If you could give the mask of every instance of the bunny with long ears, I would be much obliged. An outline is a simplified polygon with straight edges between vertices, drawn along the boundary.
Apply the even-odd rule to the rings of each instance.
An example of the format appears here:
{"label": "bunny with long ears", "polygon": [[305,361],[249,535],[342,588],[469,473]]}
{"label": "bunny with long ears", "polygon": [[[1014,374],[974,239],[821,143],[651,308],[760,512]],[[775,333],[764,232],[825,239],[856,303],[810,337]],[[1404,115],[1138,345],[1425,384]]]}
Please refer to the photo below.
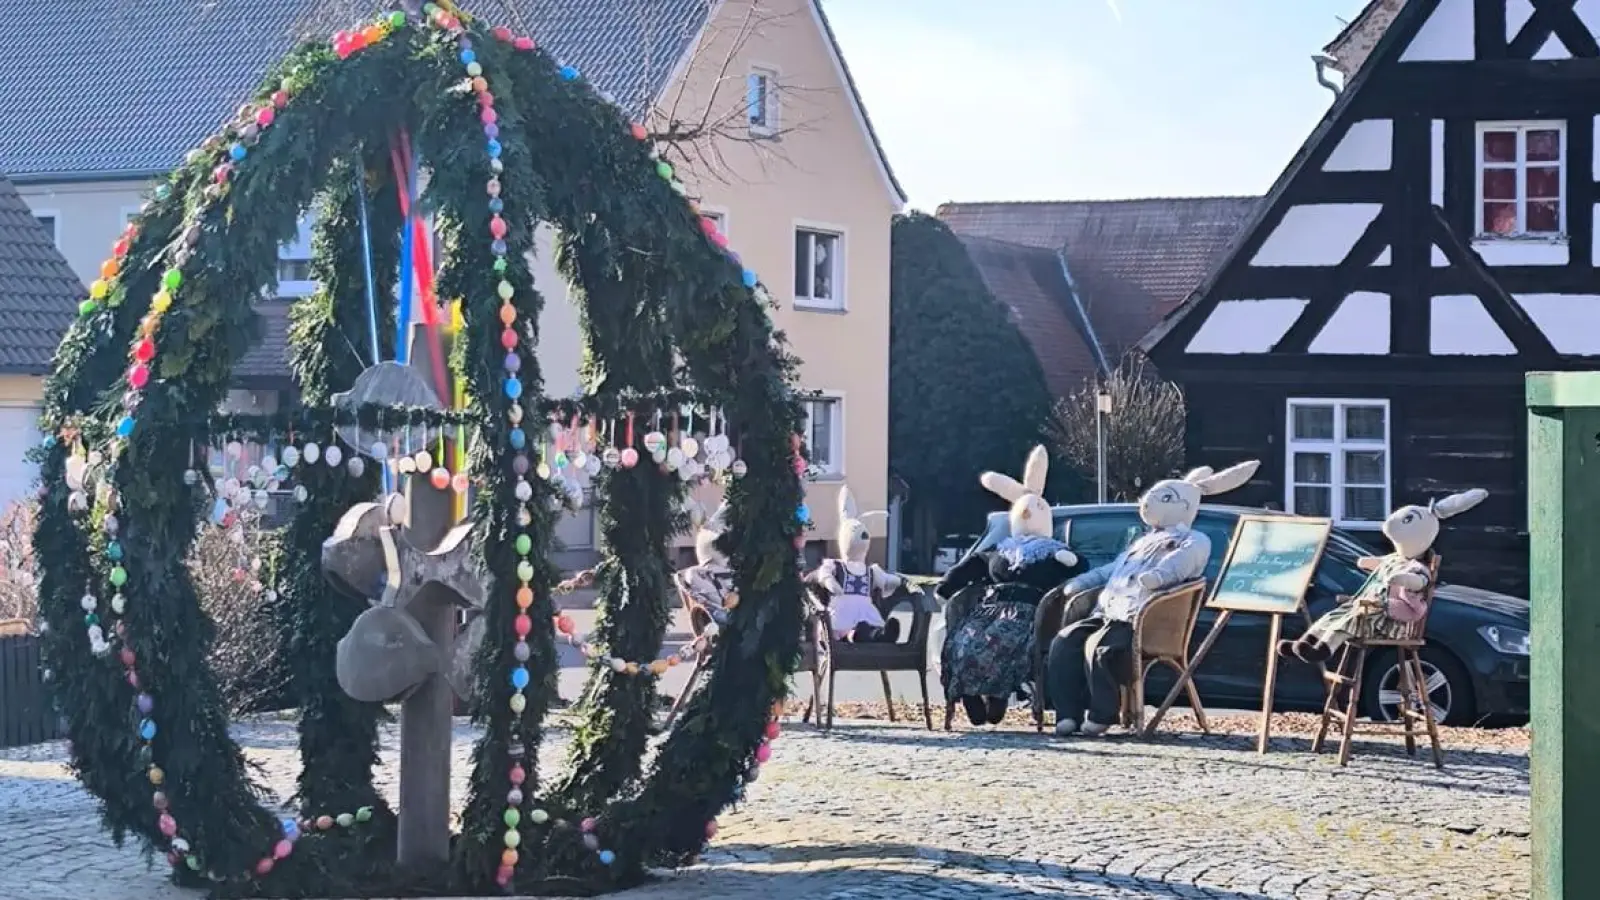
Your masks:
{"label": "bunny with long ears", "polygon": [[1048,694],[1056,712],[1056,734],[1076,733],[1081,723],[1084,733],[1101,734],[1116,720],[1120,705],[1120,688],[1127,675],[1126,654],[1132,650],[1133,623],[1139,611],[1163,590],[1202,576],[1210,556],[1211,544],[1207,535],[1191,528],[1203,497],[1230,491],[1248,482],[1260,465],[1253,459],[1217,472],[1209,467],[1196,468],[1180,479],[1164,479],[1151,486],[1139,500],[1139,515],[1150,530],[1136,539],[1111,562],[1078,576],[1066,587],[1069,593],[1099,590],[1097,601],[1089,616],[1064,627],[1051,642],[1047,671]]}
{"label": "bunny with long ears", "polygon": [[838,496],[838,556],[824,561],[809,577],[830,594],[829,609],[835,639],[892,642],[898,639],[900,622],[886,619],[873,601],[874,590],[888,596],[899,589],[903,582],[902,578],[866,561],[870,546],[870,535],[865,523],[868,518],[888,515],[884,510],[859,514],[854,496],[848,486],[841,486]]}
{"label": "bunny with long ears", "polygon": [[[974,725],[997,724],[1003,719],[1011,695],[1032,678],[1033,621],[1037,604],[1050,589],[1058,586],[1082,569],[1077,555],[1053,536],[1052,509],[1042,496],[1049,464],[1044,447],[1037,447],[1029,454],[1021,482],[992,471],[980,475],[981,485],[1010,502],[1009,534],[991,549],[970,556],[948,572],[935,592],[951,600],[946,610],[946,634],[941,672],[947,697],[961,702]],[[983,585],[982,598],[971,602],[966,590]]]}
{"label": "bunny with long ears", "polygon": [[703,508],[691,500],[688,505],[691,521],[696,523],[695,550],[697,565],[680,570],[675,576],[681,585],[717,626],[725,624],[728,612],[738,605],[738,596],[734,584],[734,574],[724,553],[715,544],[726,530],[727,503],[723,503],[708,517],[704,517]]}
{"label": "bunny with long ears", "polygon": [[1439,499],[1425,506],[1407,505],[1393,511],[1386,519],[1381,530],[1395,548],[1392,553],[1377,557],[1363,557],[1357,561],[1358,567],[1369,573],[1367,580],[1353,597],[1323,615],[1296,641],[1282,641],[1279,646],[1280,654],[1316,663],[1328,660],[1348,639],[1408,638],[1427,613],[1434,544],[1444,520],[1474,508],[1487,498],[1487,491],[1475,488]]}

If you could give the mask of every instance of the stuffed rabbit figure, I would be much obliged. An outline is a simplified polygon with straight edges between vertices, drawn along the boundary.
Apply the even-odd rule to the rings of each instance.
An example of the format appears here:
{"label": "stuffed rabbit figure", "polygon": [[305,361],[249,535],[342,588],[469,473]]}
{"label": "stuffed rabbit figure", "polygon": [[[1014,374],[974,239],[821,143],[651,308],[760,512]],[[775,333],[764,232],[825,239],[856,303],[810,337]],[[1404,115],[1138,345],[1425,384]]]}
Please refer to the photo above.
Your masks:
{"label": "stuffed rabbit figure", "polygon": [[1260,465],[1252,459],[1215,473],[1210,467],[1197,468],[1180,479],[1165,479],[1151,486],[1139,500],[1140,518],[1150,530],[1136,539],[1113,560],[1074,578],[1066,588],[1069,594],[1098,590],[1098,597],[1090,615],[1063,628],[1051,643],[1047,673],[1048,694],[1057,714],[1056,733],[1066,735],[1077,731],[1081,722],[1086,734],[1103,734],[1115,720],[1120,707],[1120,687],[1127,677],[1124,656],[1132,649],[1133,625],[1139,612],[1161,591],[1202,576],[1210,556],[1211,544],[1207,535],[1191,528],[1203,497],[1230,491],[1248,482]]}
{"label": "stuffed rabbit figure", "polygon": [[[1043,445],[1034,448],[1026,459],[1022,483],[1000,473],[986,471],[980,475],[980,482],[987,490],[1012,503],[1008,515],[1011,539],[1021,541],[1030,538],[1050,539],[1053,535],[1053,520],[1051,508],[1042,496],[1048,474],[1048,455]],[[1053,551],[1055,558],[1064,566],[1071,567],[1077,564],[1077,556],[1063,546]]]}
{"label": "stuffed rabbit figure", "polygon": [[859,514],[855,499],[848,486],[841,486],[838,497],[838,556],[824,561],[812,574],[813,580],[830,594],[829,608],[834,638],[839,639],[892,642],[898,639],[899,621],[886,620],[873,601],[874,591],[887,595],[899,589],[904,579],[866,561],[870,545],[870,536],[864,521],[870,517],[888,515],[883,510]]}
{"label": "stuffed rabbit figure", "polygon": [[[946,697],[963,705],[973,725],[998,725],[1005,715],[1010,696],[1033,681],[1034,619],[1038,605],[1046,594],[1082,570],[1077,555],[1055,537],[1051,508],[1041,495],[1046,481],[1048,461],[1044,447],[1036,447],[1028,456],[1021,482],[994,472],[984,472],[979,480],[986,489],[1011,502],[1009,517],[1010,533],[990,548],[969,555],[946,573],[935,592],[953,603],[946,609],[946,634],[943,642],[941,674]],[[975,597],[972,588],[981,588],[981,597]]]}
{"label": "stuffed rabbit figure", "polygon": [[[738,597],[734,583],[734,575],[727,558],[716,545],[716,541],[725,533],[727,505],[724,501],[709,517],[698,522],[695,540],[696,565],[679,571],[677,577],[681,585],[695,602],[702,607],[715,625],[725,625],[728,612],[738,605]],[[690,510],[692,520],[700,520],[702,511],[695,504]]]}
{"label": "stuffed rabbit figure", "polygon": [[1281,641],[1278,652],[1317,664],[1328,659],[1349,639],[1403,639],[1411,636],[1416,624],[1425,618],[1428,605],[1433,544],[1439,533],[1442,521],[1476,507],[1488,496],[1486,491],[1475,488],[1434,501],[1427,506],[1407,505],[1393,511],[1383,523],[1382,532],[1394,546],[1394,552],[1378,557],[1362,557],[1357,565],[1370,576],[1353,597],[1326,613],[1297,641]]}

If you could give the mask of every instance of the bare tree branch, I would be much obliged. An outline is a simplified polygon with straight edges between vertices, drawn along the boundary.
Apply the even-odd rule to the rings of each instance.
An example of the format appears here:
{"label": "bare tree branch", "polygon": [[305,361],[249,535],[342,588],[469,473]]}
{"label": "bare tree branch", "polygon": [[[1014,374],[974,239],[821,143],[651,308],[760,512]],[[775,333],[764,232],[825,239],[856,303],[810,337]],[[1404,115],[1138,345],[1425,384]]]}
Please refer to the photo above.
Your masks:
{"label": "bare tree branch", "polygon": [[[1153,482],[1176,474],[1183,466],[1186,411],[1182,390],[1175,384],[1164,381],[1141,354],[1127,355],[1104,383],[1111,397],[1112,411],[1105,418],[1107,497],[1114,501],[1131,501]],[[1094,383],[1086,383],[1082,388],[1059,401],[1045,432],[1057,453],[1090,483],[1095,482],[1097,463],[1096,431],[1097,391]]]}

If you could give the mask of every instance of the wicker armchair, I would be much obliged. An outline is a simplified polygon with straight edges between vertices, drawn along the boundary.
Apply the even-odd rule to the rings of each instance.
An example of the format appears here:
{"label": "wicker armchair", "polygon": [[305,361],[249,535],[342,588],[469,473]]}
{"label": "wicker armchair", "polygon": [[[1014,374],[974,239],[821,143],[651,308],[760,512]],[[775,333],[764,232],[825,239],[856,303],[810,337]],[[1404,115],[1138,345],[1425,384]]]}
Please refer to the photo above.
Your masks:
{"label": "wicker armchair", "polygon": [[807,596],[812,614],[810,618],[820,658],[814,678],[818,685],[825,676],[828,688],[825,723],[820,705],[818,709],[818,722],[824,729],[832,727],[834,715],[835,683],[838,672],[879,672],[890,722],[897,721],[888,673],[892,671],[916,671],[919,675],[925,724],[929,731],[933,728],[927,678],[928,672],[928,648],[933,615],[932,603],[920,589],[905,581],[896,592],[886,596],[874,588],[873,602],[886,619],[903,603],[912,607],[912,624],[904,639],[893,643],[881,642],[857,643],[834,639],[828,592],[819,583],[807,581]]}
{"label": "wicker armchair", "polygon": [[[808,600],[808,614],[801,640],[801,657],[796,672],[811,672],[813,685],[812,696],[803,712],[802,722],[808,722],[814,711],[821,725],[822,662],[826,660],[821,634],[826,632],[824,626],[810,609]],[[698,639],[702,637],[712,620],[704,606],[694,599],[683,579],[681,571],[674,574],[672,579],[682,605],[688,617],[692,635]],[[689,696],[697,686],[709,663],[712,641],[706,641],[696,656],[690,676],[672,704],[663,727],[670,727]]]}
{"label": "wicker armchair", "polygon": [[[1153,597],[1136,616],[1133,625],[1133,645],[1130,660],[1133,669],[1121,691],[1121,724],[1133,733],[1143,731],[1145,705],[1144,682],[1151,668],[1159,664],[1169,666],[1181,675],[1189,666],[1189,648],[1207,582],[1202,578],[1179,584]],[[1064,586],[1050,591],[1041,602],[1036,614],[1033,665],[1035,684],[1032,700],[1032,709],[1036,730],[1042,732],[1047,704],[1045,668],[1051,642],[1060,629],[1091,615],[1100,589],[1081,591],[1068,596]],[[1203,706],[1195,686],[1190,681],[1187,685],[1188,700],[1202,731],[1209,733]],[[1095,643],[1092,639],[1085,649],[1087,654],[1093,654]]]}

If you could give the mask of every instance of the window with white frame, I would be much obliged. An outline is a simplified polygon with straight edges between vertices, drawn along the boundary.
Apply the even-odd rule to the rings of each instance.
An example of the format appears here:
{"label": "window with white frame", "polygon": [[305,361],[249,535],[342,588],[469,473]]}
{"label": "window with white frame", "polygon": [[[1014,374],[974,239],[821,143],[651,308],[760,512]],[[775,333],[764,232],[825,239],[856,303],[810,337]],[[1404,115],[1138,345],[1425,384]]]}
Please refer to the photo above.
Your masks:
{"label": "window with white frame", "polygon": [[1478,182],[1477,235],[1487,238],[1522,237],[1558,237],[1565,233],[1565,130],[1562,122],[1553,121],[1520,123],[1480,123],[1478,127],[1477,167]]}
{"label": "window with white frame", "polygon": [[843,433],[842,400],[836,397],[814,397],[805,401],[806,425],[805,436],[810,465],[823,475],[843,475]]}
{"label": "window with white frame", "polygon": [[842,267],[841,263],[842,235],[808,228],[797,228],[795,234],[795,262],[794,299],[797,306],[825,309],[840,310],[844,309],[842,283]]}
{"label": "window with white frame", "polygon": [[777,72],[763,68],[753,68],[747,76],[747,87],[746,102],[749,127],[752,132],[761,135],[771,135],[776,133],[778,127]]}
{"label": "window with white frame", "polygon": [[299,220],[296,239],[279,247],[277,272],[278,282],[277,296],[281,298],[296,298],[305,297],[315,292],[316,285],[311,272],[313,219],[308,214]]}
{"label": "window with white frame", "polygon": [[1287,449],[1286,510],[1292,514],[1332,518],[1339,525],[1377,527],[1384,521],[1390,509],[1389,492],[1389,401],[1380,399],[1289,399],[1287,414]]}

